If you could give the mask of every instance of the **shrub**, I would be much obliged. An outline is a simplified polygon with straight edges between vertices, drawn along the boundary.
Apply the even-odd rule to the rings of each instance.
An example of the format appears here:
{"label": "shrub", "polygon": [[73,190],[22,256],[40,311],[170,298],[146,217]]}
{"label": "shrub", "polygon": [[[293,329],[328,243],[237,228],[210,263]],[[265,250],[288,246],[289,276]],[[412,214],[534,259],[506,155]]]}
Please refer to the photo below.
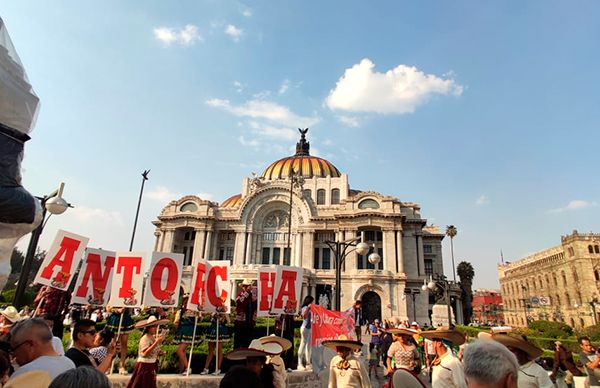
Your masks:
{"label": "shrub", "polygon": [[582,336],[586,336],[590,338],[591,341],[600,341],[600,324],[595,325],[587,327],[583,329],[577,333],[578,337]]}
{"label": "shrub", "polygon": [[536,321],[529,322],[528,328],[532,331],[530,334],[539,337],[561,339],[570,337],[573,333],[573,329],[568,325],[564,323],[551,321],[540,320]]}

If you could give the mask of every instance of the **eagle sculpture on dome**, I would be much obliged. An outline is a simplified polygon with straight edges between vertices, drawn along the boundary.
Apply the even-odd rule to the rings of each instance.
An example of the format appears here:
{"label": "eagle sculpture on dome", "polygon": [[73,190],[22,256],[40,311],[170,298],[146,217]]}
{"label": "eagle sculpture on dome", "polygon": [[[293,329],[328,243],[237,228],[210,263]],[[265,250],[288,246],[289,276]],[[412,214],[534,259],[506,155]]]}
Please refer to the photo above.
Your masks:
{"label": "eagle sculpture on dome", "polygon": [[299,133],[300,132],[301,136],[300,141],[297,143],[296,148],[296,155],[299,156],[307,156],[309,155],[310,143],[306,141],[306,133],[307,133],[309,129],[307,128],[304,129],[298,128]]}

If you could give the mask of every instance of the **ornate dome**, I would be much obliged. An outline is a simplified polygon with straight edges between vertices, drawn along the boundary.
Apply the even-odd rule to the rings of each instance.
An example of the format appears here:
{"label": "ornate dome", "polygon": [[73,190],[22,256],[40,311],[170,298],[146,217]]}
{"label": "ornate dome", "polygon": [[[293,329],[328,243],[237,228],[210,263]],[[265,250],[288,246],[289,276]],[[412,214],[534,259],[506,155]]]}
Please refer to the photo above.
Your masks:
{"label": "ornate dome", "polygon": [[268,180],[283,179],[289,177],[293,172],[307,178],[318,177],[341,177],[340,171],[330,162],[324,159],[309,155],[310,144],[306,140],[305,135],[308,129],[303,130],[299,129],[302,137],[296,146],[296,154],[292,156],[280,159],[274,162],[263,172],[262,177]]}
{"label": "ornate dome", "polygon": [[221,205],[221,207],[234,207],[238,205],[241,201],[241,194],[237,194],[233,196],[232,196],[224,201]]}

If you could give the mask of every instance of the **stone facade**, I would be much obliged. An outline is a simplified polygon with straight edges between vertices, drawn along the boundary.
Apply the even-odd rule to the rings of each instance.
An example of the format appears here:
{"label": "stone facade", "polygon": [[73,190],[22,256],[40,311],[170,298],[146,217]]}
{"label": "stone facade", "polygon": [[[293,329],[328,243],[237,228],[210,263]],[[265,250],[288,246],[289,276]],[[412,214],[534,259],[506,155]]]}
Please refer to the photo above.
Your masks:
{"label": "stone facade", "polygon": [[564,322],[578,328],[593,325],[600,321],[598,298],[600,294],[598,286],[600,278],[600,234],[580,234],[575,230],[572,234],[561,237],[561,245],[541,251],[514,262],[499,265],[498,270],[506,324],[525,327],[527,321],[542,319]]}
{"label": "stone facade", "polygon": [[[427,292],[420,292],[413,306],[412,299],[405,297],[405,289],[419,289],[430,274],[443,274],[441,242],[444,236],[437,227],[427,226],[419,204],[400,200],[374,191],[350,190],[347,174],[339,172],[329,161],[309,155],[309,145],[303,133],[295,155],[273,162],[261,176],[254,175],[242,179],[241,193],[218,204],[192,195],[168,203],[155,222],[156,251],[184,253],[186,267],[199,260],[231,260],[235,292],[238,282],[245,278],[256,278],[256,268],[263,265],[290,265],[304,267],[303,296],[310,294],[323,303],[332,300],[335,281],[334,256],[324,241],[341,241],[362,237],[381,257],[381,261],[375,266],[368,262],[368,255],[361,256],[351,250],[342,267],[341,281],[342,308],[349,308],[354,300],[361,299],[370,319],[395,317],[412,320],[414,307],[419,323],[429,323],[432,303]],[[183,288],[188,288],[190,271],[188,267]],[[289,177],[292,172],[301,177],[301,182]]]}

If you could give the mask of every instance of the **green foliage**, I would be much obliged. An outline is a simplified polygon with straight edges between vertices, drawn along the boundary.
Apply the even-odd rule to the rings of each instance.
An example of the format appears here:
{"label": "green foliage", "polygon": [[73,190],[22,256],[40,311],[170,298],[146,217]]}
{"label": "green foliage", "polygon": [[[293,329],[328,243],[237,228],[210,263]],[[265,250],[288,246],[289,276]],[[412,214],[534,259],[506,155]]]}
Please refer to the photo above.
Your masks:
{"label": "green foliage", "polygon": [[537,321],[533,321],[529,323],[528,328],[531,332],[531,335],[538,337],[542,337],[558,339],[565,339],[573,335],[573,329],[568,325],[564,323],[551,321],[539,320]]}
{"label": "green foliage", "polygon": [[[3,291],[0,295],[0,303],[6,305],[12,305],[15,296],[16,288]],[[36,295],[36,292],[32,290],[26,290],[24,296],[24,305],[32,305]]]}
{"label": "green foliage", "polygon": [[579,336],[585,336],[589,337],[592,342],[599,341],[600,341],[600,324],[595,325],[587,327],[583,329],[576,334]]}

